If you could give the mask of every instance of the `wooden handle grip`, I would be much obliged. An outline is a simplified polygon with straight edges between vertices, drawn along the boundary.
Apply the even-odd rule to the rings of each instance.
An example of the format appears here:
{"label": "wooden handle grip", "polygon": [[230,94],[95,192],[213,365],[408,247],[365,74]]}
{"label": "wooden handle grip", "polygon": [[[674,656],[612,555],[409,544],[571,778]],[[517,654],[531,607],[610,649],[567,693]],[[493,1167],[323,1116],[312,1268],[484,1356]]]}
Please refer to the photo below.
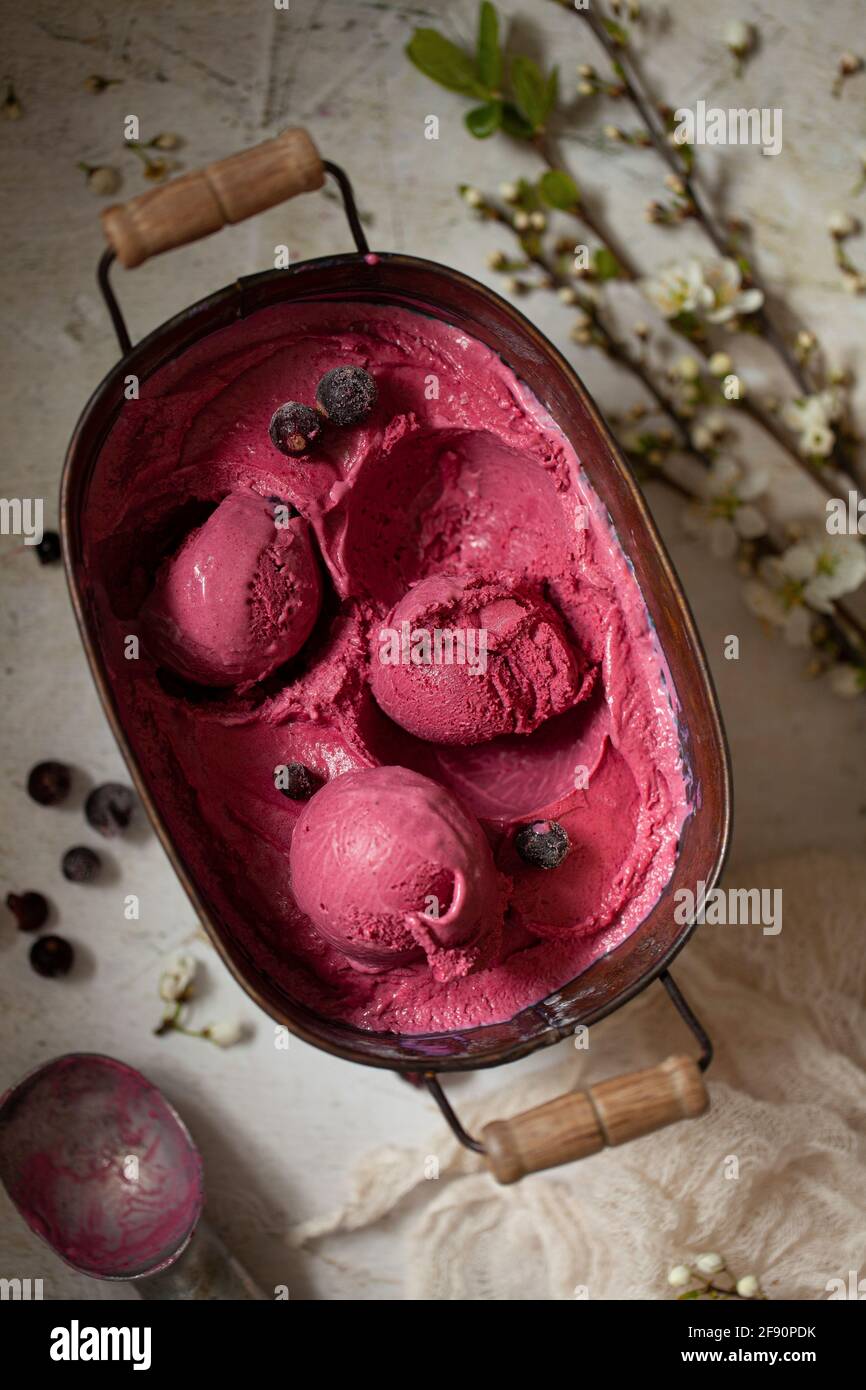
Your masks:
{"label": "wooden handle grip", "polygon": [[307,131],[294,127],[257,146],[180,177],[130,200],[107,208],[101,214],[105,236],[121,263],[129,269],[139,265],[154,255],[194,241],[247,218],[295,195],[320,188],[324,181],[323,163]]}
{"label": "wooden handle grip", "polygon": [[499,1183],[510,1184],[529,1173],[560,1165],[649,1133],[682,1119],[700,1115],[710,1103],[698,1064],[687,1056],[674,1056],[655,1067],[613,1078],[582,1091],[568,1094],[512,1118],[489,1123],[481,1133],[488,1165]]}

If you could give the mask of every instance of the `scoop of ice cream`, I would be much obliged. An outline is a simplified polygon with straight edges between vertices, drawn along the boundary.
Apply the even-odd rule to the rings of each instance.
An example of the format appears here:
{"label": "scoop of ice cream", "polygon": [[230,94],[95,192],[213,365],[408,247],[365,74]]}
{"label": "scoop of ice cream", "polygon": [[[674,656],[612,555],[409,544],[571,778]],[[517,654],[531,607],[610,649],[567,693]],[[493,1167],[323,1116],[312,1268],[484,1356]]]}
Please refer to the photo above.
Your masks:
{"label": "scoop of ice cream", "polygon": [[495,868],[490,846],[480,825],[449,792],[431,779],[401,767],[385,766],[351,772],[334,779],[312,797],[294,828],[291,849],[292,888],[297,902],[321,935],[359,969],[381,970],[426,959],[437,981],[463,976],[489,962],[498,951],[508,881]]}
{"label": "scoop of ice cream", "polygon": [[155,659],[191,681],[210,686],[246,685],[261,679],[297,653],[311,632],[321,604],[321,578],[306,522],[299,516],[288,517],[269,500],[247,489],[227,495],[203,525],[188,536],[176,554],[164,562],[141,615],[146,648]]}
{"label": "scoop of ice cream", "polygon": [[469,745],[485,742],[504,734],[528,734],[550,717],[571,708],[590,693],[597,673],[569,637],[557,612],[528,589],[513,583],[437,575],[420,581],[407,592],[373,636],[370,683],[378,704],[391,719],[415,736],[435,743]]}

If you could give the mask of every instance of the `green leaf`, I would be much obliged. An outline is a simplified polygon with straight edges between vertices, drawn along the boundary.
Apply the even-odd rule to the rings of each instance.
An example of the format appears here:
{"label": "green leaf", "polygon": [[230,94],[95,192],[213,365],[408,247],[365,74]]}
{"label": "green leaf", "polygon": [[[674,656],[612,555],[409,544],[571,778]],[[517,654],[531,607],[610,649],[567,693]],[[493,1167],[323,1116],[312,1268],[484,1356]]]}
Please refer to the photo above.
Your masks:
{"label": "green leaf", "polygon": [[558,67],[555,66],[551,71],[548,77],[545,89],[545,105],[544,118],[545,120],[556,104],[558,93],[558,82],[559,78]]}
{"label": "green leaf", "polygon": [[691,337],[700,337],[700,322],[694,312],[690,311],[685,311],[674,316],[670,321],[671,325],[684,335]]}
{"label": "green leaf", "polygon": [[473,61],[466,53],[433,29],[422,28],[415,31],[405,50],[409,59],[424,75],[449,90],[483,100],[491,94],[477,76]]}
{"label": "green leaf", "polygon": [[517,181],[518,195],[519,205],[526,210],[541,210],[541,203],[534,185],[531,181],[521,176]]}
{"label": "green leaf", "polygon": [[625,47],[628,43],[628,32],[622,25],[611,19],[603,19],[602,22],[605,29],[614,45],[618,47]]}
{"label": "green leaf", "polygon": [[475,138],[482,139],[488,138],[498,130],[502,122],[503,110],[501,101],[493,101],[471,109],[464,117],[464,122],[468,130]]}
{"label": "green leaf", "polygon": [[525,57],[516,57],[511,64],[511,77],[517,106],[534,131],[538,130],[543,124],[547,111],[547,85],[540,69],[534,61]]}
{"label": "green leaf", "polygon": [[488,0],[483,0],[479,12],[479,20],[476,61],[477,70],[481,80],[489,90],[495,92],[500,89],[502,80],[502,56],[499,41],[499,24],[498,15],[494,5]]}
{"label": "green leaf", "polygon": [[521,113],[513,103],[507,102],[503,106],[502,127],[508,135],[518,139],[531,139],[534,134],[534,127]]}
{"label": "green leaf", "polygon": [[603,281],[618,278],[622,275],[622,269],[615,255],[608,248],[598,247],[593,254],[593,266],[596,277]]}
{"label": "green leaf", "polygon": [[639,449],[642,453],[647,453],[658,447],[659,441],[658,435],[651,431],[639,433],[637,440]]}
{"label": "green leaf", "polygon": [[544,202],[550,207],[562,210],[569,210],[575,207],[579,201],[579,190],[576,184],[569,174],[559,170],[549,170],[543,174],[539,180],[538,188]]}

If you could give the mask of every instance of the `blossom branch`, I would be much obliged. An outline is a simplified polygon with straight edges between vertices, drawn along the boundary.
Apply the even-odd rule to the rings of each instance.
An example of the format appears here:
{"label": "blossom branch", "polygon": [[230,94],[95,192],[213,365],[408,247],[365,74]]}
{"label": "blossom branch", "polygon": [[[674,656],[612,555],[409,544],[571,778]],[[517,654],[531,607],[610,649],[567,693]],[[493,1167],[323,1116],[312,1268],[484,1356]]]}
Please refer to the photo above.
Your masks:
{"label": "blossom branch", "polygon": [[[669,143],[667,133],[654,106],[645,95],[635,62],[624,43],[615,43],[606,30],[603,21],[594,8],[570,11],[585,21],[619,77],[626,96],[644,123],[654,148],[672,172],[682,181],[687,199],[694,209],[694,215],[718,253],[725,258],[732,257],[734,252],[729,240],[719,228],[694,179],[690,169],[676,148]],[[765,337],[784,362],[792,378],[805,395],[813,389],[809,379],[784,338],[763,307],[757,316]],[[763,292],[765,306],[768,292],[750,268],[750,282]]]}
{"label": "blossom branch", "polygon": [[[768,413],[764,411],[747,396],[739,398],[738,404],[741,412],[778,445],[798,469],[828,497],[836,496],[836,487],[803,457],[791,440]],[[589,230],[603,247],[614,257],[620,271],[618,278],[637,283],[642,277],[639,267],[612,239],[601,222],[588,206],[585,197],[581,197],[568,212],[578,223]],[[713,355],[714,347],[703,336],[682,331],[668,321],[666,326],[675,337],[693,347],[707,361]],[[542,135],[534,138],[533,145],[548,170],[557,171],[565,169],[565,162],[552,153],[548,137]],[[693,191],[688,180],[678,173],[686,197],[693,198]],[[721,241],[717,247],[726,257],[730,257],[730,249]],[[804,381],[802,388],[805,394],[809,394],[809,383]],[[671,148],[664,142],[663,149],[667,152]],[[672,167],[676,167],[676,160],[671,156]]]}
{"label": "blossom branch", "polygon": [[[628,99],[643,122],[653,148],[681,184],[684,204],[702,228],[718,253],[725,258],[736,258],[736,249],[719,227],[694,178],[692,169],[679,148],[672,145],[657,108],[648,98],[635,59],[627,47],[623,31],[618,28],[619,40],[612,39],[601,16],[592,8],[569,11],[582,18],[605,53],[618,79],[624,96]],[[767,311],[768,293],[750,264],[749,275],[750,283],[762,293],[763,304],[756,317],[764,338],[777,354],[801,393],[807,397],[816,391],[814,376],[806,370],[805,361],[797,357]],[[745,413],[777,441],[802,471],[807,472],[829,497],[835,494],[833,487],[807,464],[771,420],[751,402],[745,405]],[[838,469],[845,471],[835,440],[831,456]]]}
{"label": "blossom branch", "polygon": [[[533,285],[514,279],[505,287],[518,294],[539,289],[566,295],[582,316],[572,337],[579,344],[600,349],[638,381],[671,427],[669,440],[654,435],[652,448],[635,452],[625,439],[621,441],[633,469],[643,481],[655,481],[688,502],[704,506],[714,520],[723,521],[751,498],[737,496],[734,485],[738,476],[719,475],[717,491],[713,493],[710,478],[719,468],[712,451],[696,443],[689,430],[690,420],[656,382],[647,367],[609,327],[595,298],[578,289],[541,247],[540,234],[544,227],[516,227],[514,213],[476,189],[463,186],[460,193],[480,218],[504,227],[517,241],[521,259],[515,263],[497,252],[492,259],[492,268],[504,271],[531,265],[540,271],[540,281]],[[827,632],[821,645],[858,665],[866,661],[866,625],[836,597],[816,611]],[[766,533],[740,536],[741,549],[751,571],[757,573],[762,562],[784,558],[786,548]],[[663,466],[670,452],[680,452],[697,461],[708,476],[708,495],[690,489]],[[810,606],[806,579],[789,582],[782,576],[785,600],[802,620]]]}
{"label": "blossom branch", "polygon": [[[666,108],[654,109],[633,67],[621,63],[629,35],[618,23],[604,18],[594,30],[614,65],[617,81],[601,80],[589,65],[581,66],[581,95],[636,96],[646,129],[627,134],[612,126],[609,135],[637,146],[655,146],[671,171],[665,181],[676,200],[670,208],[654,203],[655,221],[677,222],[695,216],[722,258],[706,266],[695,260],[662,271],[650,282],[613,240],[602,219],[554,155],[547,129],[558,99],[558,70],[545,71],[526,54],[507,58],[499,44],[499,20],[491,0],[481,0],[477,46],[471,55],[434,29],[416,29],[406,49],[410,61],[433,82],[481,103],[465,113],[465,126],[475,138],[488,138],[498,130],[533,147],[546,168],[537,181],[502,185],[505,210],[471,186],[460,191],[479,215],[504,225],[518,240],[521,258],[514,260],[497,250],[487,259],[493,269],[507,272],[537,270],[537,281],[510,278],[504,290],[517,294],[537,289],[550,290],[579,311],[570,338],[603,352],[634,377],[651,403],[631,406],[626,421],[658,416],[666,423],[619,438],[640,480],[656,480],[690,502],[682,521],[703,537],[714,555],[738,558],[741,571],[751,576],[744,595],[751,609],[795,645],[812,645],[815,652],[809,669],[816,674],[830,668],[833,687],[845,695],[866,691],[866,628],[838,601],[866,580],[866,549],[856,533],[815,527],[813,535],[791,525],[772,537],[768,519],[754,503],[769,485],[768,470],[720,454],[718,445],[727,428],[718,415],[693,422],[697,411],[713,402],[740,402],[742,383],[727,352],[714,350],[706,329],[722,323],[745,332],[757,323],[743,318],[764,311],[758,321],[804,396],[786,403],[777,422],[774,405],[743,401],[741,409],[826,493],[832,494],[818,471],[847,438],[831,425],[843,415],[839,373],[834,384],[813,392],[808,364],[817,340],[802,329],[790,347],[766,318],[764,290],[743,277],[743,263],[734,257],[736,236],[722,233],[693,183],[691,146],[674,153],[668,139]],[[684,340],[696,351],[668,371],[668,391],[659,382],[660,370],[649,358],[650,329],[635,324],[634,333],[644,346],[636,352],[610,325],[599,287],[612,279],[637,280],[664,317],[669,334]],[[542,237],[550,208],[573,219],[599,243],[594,249],[558,242],[552,259]],[[748,49],[749,38],[739,33],[727,43],[741,62]],[[717,383],[711,392],[699,355]],[[692,461],[692,476],[683,476],[687,458]],[[796,447],[782,425],[798,436]]]}

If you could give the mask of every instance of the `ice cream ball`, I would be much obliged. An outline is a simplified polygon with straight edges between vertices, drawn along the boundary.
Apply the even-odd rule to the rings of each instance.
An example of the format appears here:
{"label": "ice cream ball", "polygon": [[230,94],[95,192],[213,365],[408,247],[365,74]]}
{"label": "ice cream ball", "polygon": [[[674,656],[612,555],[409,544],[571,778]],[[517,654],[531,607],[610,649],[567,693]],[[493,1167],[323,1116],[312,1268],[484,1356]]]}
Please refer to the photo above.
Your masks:
{"label": "ice cream ball", "polygon": [[288,508],[245,488],[225,497],[202,525],[187,537],[176,554],[163,562],[141,614],[143,641],[150,656],[184,678],[210,687],[246,686],[265,677],[300,650],[314,626],[322,599],[322,581],[307,522]]}
{"label": "ice cream ball", "polygon": [[461,977],[489,962],[498,950],[509,881],[495,868],[491,848],[480,824],[451,793],[431,779],[401,766],[383,766],[352,771],[331,781],[311,798],[294,827],[290,857],[292,889],[299,908],[309,917],[319,934],[359,970],[382,970],[425,960],[437,981]]}
{"label": "ice cream ball", "polygon": [[401,727],[422,740],[450,745],[475,745],[505,734],[530,734],[546,720],[574,706],[591,692],[597,673],[570,636],[557,612],[531,589],[513,581],[438,575],[418,581],[398,602],[381,626],[373,629],[371,643],[371,689],[380,708]]}

